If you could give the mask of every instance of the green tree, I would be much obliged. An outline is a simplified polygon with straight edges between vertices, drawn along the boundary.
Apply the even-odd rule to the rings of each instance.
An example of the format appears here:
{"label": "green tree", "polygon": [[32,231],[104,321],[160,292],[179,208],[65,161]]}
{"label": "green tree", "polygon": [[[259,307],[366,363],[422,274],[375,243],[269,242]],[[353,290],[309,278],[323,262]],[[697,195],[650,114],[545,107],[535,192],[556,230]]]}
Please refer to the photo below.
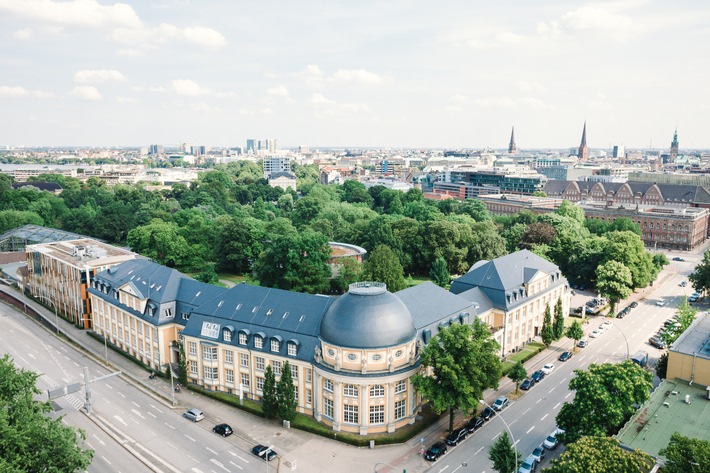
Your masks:
{"label": "green tree", "polygon": [[628,360],[618,364],[590,365],[588,370],[575,370],[575,375],[569,384],[569,389],[576,392],[572,403],[565,402],[556,418],[557,425],[566,432],[561,434],[561,440],[567,443],[573,442],[585,435],[596,436],[606,436],[614,434],[630,417],[635,411],[634,404],[640,405],[648,399],[652,385],[652,374]]}
{"label": "green tree", "polygon": [[686,437],[676,432],[672,434],[668,445],[659,452],[659,455],[667,459],[663,468],[663,473],[702,473],[707,471],[707,468],[710,463],[710,442],[704,440]]}
{"label": "green tree", "polygon": [[128,232],[127,242],[131,250],[154,260],[159,264],[171,267],[182,267],[186,266],[189,260],[190,252],[190,247],[184,238],[178,234],[179,229],[177,225],[173,223],[163,221],[158,219],[154,219],[147,225],[136,227]]}
{"label": "green tree", "polygon": [[219,266],[223,269],[241,274],[249,271],[256,260],[264,249],[266,237],[266,228],[265,223],[253,217],[236,218],[224,216],[218,232],[218,256]]}
{"label": "green tree", "polygon": [[498,229],[492,221],[486,221],[472,224],[473,235],[468,254],[468,263],[471,265],[481,260],[492,260],[506,254],[506,241],[500,234]]}
{"label": "green tree", "polygon": [[296,392],[291,372],[291,366],[289,362],[285,361],[282,367],[282,371],[281,376],[276,388],[276,393],[279,417],[290,422],[295,419],[297,406]]}
{"label": "green tree", "polygon": [[311,293],[321,293],[328,289],[332,272],[328,263],[331,256],[331,249],[326,238],[321,234],[306,230],[298,234],[292,234],[276,237],[260,255],[254,266],[254,271],[262,286],[273,287],[286,290]]}
{"label": "green tree", "polygon": [[179,383],[184,386],[187,386],[188,382],[187,369],[187,363],[184,346],[182,343],[177,343],[178,349],[178,372],[177,374]]}
{"label": "green tree", "polygon": [[639,224],[635,222],[631,219],[627,217],[623,217],[615,220],[610,224],[609,231],[630,231],[638,235],[638,236],[642,236],[642,232]]}
{"label": "green tree", "polygon": [[652,254],[645,250],[644,244],[639,235],[631,231],[614,231],[606,234],[608,240],[608,244],[604,252],[605,259],[601,262],[614,261],[624,264],[631,271],[632,283],[631,288],[647,287],[655,274]]}
{"label": "green tree", "polygon": [[706,293],[710,288],[710,250],[706,250],[700,263],[695,267],[693,271],[688,277],[689,280],[695,290],[702,294]]}
{"label": "green tree", "polygon": [[637,473],[649,470],[653,463],[652,458],[640,450],[628,451],[621,448],[617,439],[601,436],[585,436],[567,445],[564,452],[557,458],[552,460],[552,466],[543,471],[551,473],[605,472],[624,473]]}
{"label": "green tree", "polygon": [[274,373],[270,365],[267,365],[264,374],[264,382],[262,390],[262,412],[267,419],[275,418],[278,415],[279,411],[278,399],[276,389],[276,382]]}
{"label": "green tree", "polygon": [[578,205],[567,200],[563,200],[563,201],[555,212],[558,215],[570,218],[572,219],[580,225],[584,225],[585,217],[584,210]]}
{"label": "green tree", "polygon": [[660,356],[656,364],[655,369],[656,375],[661,379],[666,379],[667,374],[668,360],[668,352],[663,352]]}
{"label": "green tree", "polygon": [[2,210],[0,213],[0,233],[25,225],[30,224],[42,226],[44,222],[40,216],[34,212],[29,211],[9,210]]}
{"label": "green tree", "polygon": [[489,459],[493,462],[493,469],[500,473],[515,473],[522,459],[520,452],[517,452],[509,437],[508,433],[504,431],[497,439],[489,449],[488,454]]}
{"label": "green tree", "polygon": [[389,292],[396,292],[405,288],[405,283],[402,266],[396,255],[390,248],[385,245],[378,245],[370,254],[363,266],[363,272],[362,276],[365,280],[381,282],[386,284]]}
{"label": "green tree", "polygon": [[334,281],[335,286],[342,294],[348,290],[350,284],[360,281],[362,278],[363,264],[353,258],[347,257],[349,258],[343,258],[338,260],[337,269],[337,275]]}
{"label": "green tree", "polygon": [[545,311],[544,316],[543,323],[540,334],[543,343],[548,347],[554,340],[554,331],[552,323],[552,316],[550,307],[548,302]]}
{"label": "green tree", "polygon": [[573,351],[576,351],[577,342],[583,338],[584,334],[581,324],[575,319],[572,324],[568,327],[565,334],[569,338],[573,340]]}
{"label": "green tree", "polygon": [[688,303],[687,297],[683,297],[682,301],[676,308],[676,313],[674,319],[674,324],[667,327],[662,336],[662,338],[669,346],[676,341],[678,337],[688,329],[695,319],[698,310],[694,308]]}
{"label": "green tree", "polygon": [[609,261],[598,266],[596,272],[596,287],[598,292],[609,299],[610,303],[610,314],[614,314],[619,301],[631,295],[633,282],[631,272],[624,264],[617,261]]}
{"label": "green tree", "polygon": [[36,386],[39,374],[15,367],[12,359],[6,353],[0,361],[0,472],[70,472],[87,469],[93,457],[94,451],[82,448],[86,438],[84,431],[64,424],[62,418],[52,419],[48,414],[53,411],[50,402],[36,400],[42,392]]}
{"label": "green tree", "polygon": [[412,379],[415,388],[430,404],[433,411],[438,414],[448,409],[450,414],[449,429],[453,430],[454,413],[457,408],[467,413],[476,409],[485,389],[497,388],[502,370],[499,355],[499,347],[486,325],[476,317],[472,324],[455,324],[443,328],[423,349],[421,355],[421,364],[428,369],[426,374],[417,374]]}
{"label": "green tree", "polygon": [[524,367],[521,361],[518,361],[507,374],[508,378],[515,383],[516,389],[515,393],[518,394],[518,391],[520,383],[527,378],[527,372]]}
{"label": "green tree", "polygon": [[429,276],[434,283],[443,288],[444,288],[450,283],[451,277],[449,271],[448,271],[446,262],[444,258],[440,256],[433,262],[429,272]]}
{"label": "green tree", "polygon": [[560,298],[556,301],[554,312],[553,333],[554,339],[557,340],[561,339],[565,334],[564,315],[562,307],[562,302]]}

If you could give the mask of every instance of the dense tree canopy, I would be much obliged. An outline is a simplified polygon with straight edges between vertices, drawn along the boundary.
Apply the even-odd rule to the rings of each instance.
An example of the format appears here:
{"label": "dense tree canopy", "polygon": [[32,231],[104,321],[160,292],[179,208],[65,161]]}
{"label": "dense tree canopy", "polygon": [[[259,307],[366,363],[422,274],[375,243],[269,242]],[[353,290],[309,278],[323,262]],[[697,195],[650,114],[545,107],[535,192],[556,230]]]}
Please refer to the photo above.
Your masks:
{"label": "dense tree canopy", "polygon": [[611,308],[610,313],[614,315],[616,306],[620,300],[627,298],[631,293],[633,284],[631,272],[622,262],[611,260],[597,267],[596,274],[596,287],[598,292],[609,299]]}
{"label": "dense tree canopy", "polygon": [[64,424],[61,419],[53,419],[48,415],[52,410],[50,403],[37,401],[35,397],[41,393],[36,386],[38,374],[15,367],[13,361],[7,354],[0,361],[0,472],[51,472],[60,473],[86,469],[90,464],[93,457],[93,451],[84,448],[85,435],[83,431]]}
{"label": "dense tree canopy", "polygon": [[706,472],[710,462],[710,442],[703,440],[686,437],[676,432],[671,437],[668,445],[658,453],[666,459],[663,469],[663,473],[701,473]]}
{"label": "dense tree canopy", "polygon": [[453,428],[454,410],[458,409],[468,412],[476,409],[485,389],[497,388],[502,372],[501,363],[498,354],[499,347],[489,330],[479,319],[475,318],[472,325],[464,324],[453,324],[442,329],[423,349],[421,355],[421,364],[429,370],[425,375],[417,374],[412,379],[415,388],[430,404],[434,412],[440,413],[448,409],[450,413],[449,429]]}
{"label": "dense tree canopy", "polygon": [[591,473],[638,473],[649,470],[655,461],[648,455],[638,450],[630,452],[621,448],[618,440],[603,436],[585,436],[567,445],[564,452],[557,458],[552,460],[552,466],[543,471],[550,473],[576,473],[580,472]]}
{"label": "dense tree canopy", "polygon": [[569,384],[569,389],[576,392],[572,402],[565,402],[556,418],[557,425],[566,431],[561,437],[565,443],[573,442],[583,436],[608,436],[613,434],[628,420],[635,410],[633,404],[640,405],[648,399],[651,391],[652,374],[628,360],[622,363],[614,364],[589,365],[588,370],[574,370],[575,375]]}

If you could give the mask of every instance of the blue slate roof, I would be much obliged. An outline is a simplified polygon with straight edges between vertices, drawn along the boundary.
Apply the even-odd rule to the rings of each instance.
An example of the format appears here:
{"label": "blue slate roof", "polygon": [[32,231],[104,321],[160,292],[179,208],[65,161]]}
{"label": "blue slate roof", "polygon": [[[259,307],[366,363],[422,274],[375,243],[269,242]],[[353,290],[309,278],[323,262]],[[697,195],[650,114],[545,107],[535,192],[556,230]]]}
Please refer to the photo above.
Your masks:
{"label": "blue slate roof", "polygon": [[566,280],[561,275],[559,268],[549,261],[527,250],[523,250],[489,261],[479,261],[464,275],[455,280],[451,286],[451,293],[460,294],[474,288],[479,288],[496,308],[507,310],[526,302],[526,285],[540,272],[546,273],[553,277],[552,286],[560,284],[566,284]]}
{"label": "blue slate roof", "polygon": [[[438,286],[431,282],[426,282],[400,291],[394,294],[404,303],[411,313],[415,328],[419,330],[432,324],[437,324],[449,316],[457,316],[462,313],[468,313],[474,317],[474,311],[471,302]],[[473,321],[472,317],[468,319]]]}
{"label": "blue slate roof", "polygon": [[[241,331],[248,335],[248,343],[245,347],[255,351],[276,354],[288,358],[287,342],[297,343],[297,355],[293,358],[311,362],[314,356],[315,348],[319,343],[318,337],[321,320],[334,299],[328,296],[304,294],[277,289],[241,284],[227,290],[198,307],[193,311],[182,332],[185,336],[192,336],[240,347],[238,334]],[[255,348],[253,336],[259,332],[265,338],[263,348]],[[271,352],[270,341],[273,337],[281,341],[279,352]],[[216,337],[212,336],[205,331],[207,324],[217,324]],[[227,341],[224,336],[224,329],[231,330],[231,340]]]}

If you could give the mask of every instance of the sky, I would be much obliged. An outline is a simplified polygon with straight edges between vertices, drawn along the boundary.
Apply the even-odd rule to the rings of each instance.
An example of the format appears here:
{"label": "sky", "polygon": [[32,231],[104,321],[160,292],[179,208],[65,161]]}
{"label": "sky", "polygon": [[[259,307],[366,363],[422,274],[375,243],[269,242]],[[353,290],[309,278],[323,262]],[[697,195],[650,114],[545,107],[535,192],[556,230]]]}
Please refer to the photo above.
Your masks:
{"label": "sky", "polygon": [[104,0],[0,0],[0,146],[132,146],[192,144],[211,146],[245,146],[245,139],[277,139],[280,147],[463,148],[506,148],[514,125],[518,149],[579,147],[583,123],[587,122],[587,143],[594,150],[622,144],[629,148],[669,148],[676,126],[681,149],[710,148],[708,121],[710,111],[710,3],[704,0],[619,0],[604,2],[565,0],[357,0],[154,0],[116,2]]}

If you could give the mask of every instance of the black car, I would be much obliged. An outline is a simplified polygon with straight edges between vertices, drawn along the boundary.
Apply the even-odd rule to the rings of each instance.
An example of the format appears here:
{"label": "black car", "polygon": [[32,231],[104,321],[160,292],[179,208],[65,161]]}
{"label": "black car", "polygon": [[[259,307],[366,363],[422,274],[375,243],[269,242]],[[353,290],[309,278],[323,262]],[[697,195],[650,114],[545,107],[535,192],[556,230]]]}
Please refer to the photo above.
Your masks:
{"label": "black car", "polygon": [[528,379],[524,380],[520,387],[521,390],[529,390],[535,383],[535,381],[531,379]]}
{"label": "black car", "polygon": [[638,305],[639,304],[635,301],[631,302],[631,303],[629,307],[634,308],[636,308]]}
{"label": "black car", "polygon": [[213,427],[212,431],[224,437],[231,435],[233,432],[232,427],[227,424],[218,424]]}
{"label": "black car", "polygon": [[435,461],[442,455],[446,454],[447,450],[447,445],[443,442],[437,442],[431,446],[424,454],[424,458],[429,461]]}
{"label": "black car", "polygon": [[656,348],[663,349],[667,347],[666,342],[657,337],[651,337],[649,340],[649,344],[650,344]]}
{"label": "black car", "polygon": [[260,444],[255,446],[251,450],[253,454],[262,458],[266,455],[266,460],[270,461],[278,455],[274,450],[270,450],[269,447]]}
{"label": "black car", "polygon": [[559,361],[563,361],[563,362],[568,360],[572,357],[572,353],[568,351],[566,351],[562,353],[559,358]]}
{"label": "black car", "polygon": [[545,376],[544,372],[543,372],[540,370],[536,371],[530,376],[530,379],[536,382],[540,382]]}
{"label": "black car", "polygon": [[485,422],[483,418],[478,416],[473,418],[466,424],[466,430],[467,428],[469,434],[474,432],[478,429],[483,426],[484,422]]}
{"label": "black car", "polygon": [[455,446],[465,439],[468,434],[468,431],[466,427],[462,427],[453,431],[447,436],[446,440],[446,444],[453,446]]}
{"label": "black car", "polygon": [[683,258],[679,257],[675,257],[671,260],[675,261],[682,262],[686,261]]}
{"label": "black car", "polygon": [[481,417],[486,421],[490,420],[492,417],[496,415],[496,411],[492,408],[491,407],[487,407],[481,412]]}

